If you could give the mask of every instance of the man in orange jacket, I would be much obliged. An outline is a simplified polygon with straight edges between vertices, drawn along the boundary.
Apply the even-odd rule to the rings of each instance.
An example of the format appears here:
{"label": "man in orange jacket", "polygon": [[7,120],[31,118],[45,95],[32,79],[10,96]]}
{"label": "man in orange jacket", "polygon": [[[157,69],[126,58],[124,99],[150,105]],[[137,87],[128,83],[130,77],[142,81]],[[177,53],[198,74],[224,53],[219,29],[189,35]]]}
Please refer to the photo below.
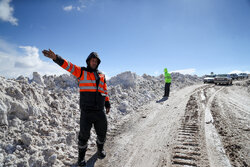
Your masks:
{"label": "man in orange jacket", "polygon": [[86,60],[87,67],[81,67],[77,66],[55,54],[54,52],[50,50],[43,50],[43,54],[47,57],[52,59],[56,63],[63,68],[68,71],[72,74],[77,78],[79,82],[80,94],[80,107],[81,111],[80,122],[80,130],[78,138],[78,162],[77,162],[79,166],[86,166],[85,158],[85,154],[87,149],[87,143],[90,136],[90,131],[93,123],[97,136],[97,142],[96,140],[98,150],[97,152],[98,158],[103,159],[106,155],[103,148],[106,139],[107,125],[107,119],[105,114],[104,105],[106,109],[106,114],[108,114],[110,110],[110,105],[106,82],[105,75],[98,71],[98,67],[101,61],[97,53],[95,52],[90,53],[90,54]]}

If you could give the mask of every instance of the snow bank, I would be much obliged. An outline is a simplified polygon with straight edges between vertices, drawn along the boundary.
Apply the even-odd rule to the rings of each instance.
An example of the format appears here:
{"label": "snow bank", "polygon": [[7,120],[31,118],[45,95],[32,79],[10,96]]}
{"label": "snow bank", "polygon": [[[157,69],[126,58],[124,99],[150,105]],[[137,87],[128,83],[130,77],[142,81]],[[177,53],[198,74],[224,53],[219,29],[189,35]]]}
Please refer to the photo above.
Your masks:
{"label": "snow bank", "polygon": [[[63,166],[71,160],[77,160],[77,138],[79,130],[79,121],[80,117],[79,104],[79,90],[77,85],[77,81],[72,75],[50,76],[41,76],[35,71],[32,79],[21,76],[16,79],[7,79],[0,76],[0,139],[0,163],[4,166],[53,166],[53,164],[57,166]],[[109,126],[109,130],[114,128],[124,116],[136,110],[141,106],[151,101],[159,98],[163,95],[164,85],[164,79],[163,75],[156,77],[145,74],[141,76],[131,72],[125,72],[113,77],[107,81],[112,108],[111,112],[108,116]],[[171,86],[172,92],[188,85],[195,84],[202,81],[198,76],[183,75],[178,73],[172,73],[173,82]],[[94,149],[96,133],[92,130],[89,142],[89,149]]]}

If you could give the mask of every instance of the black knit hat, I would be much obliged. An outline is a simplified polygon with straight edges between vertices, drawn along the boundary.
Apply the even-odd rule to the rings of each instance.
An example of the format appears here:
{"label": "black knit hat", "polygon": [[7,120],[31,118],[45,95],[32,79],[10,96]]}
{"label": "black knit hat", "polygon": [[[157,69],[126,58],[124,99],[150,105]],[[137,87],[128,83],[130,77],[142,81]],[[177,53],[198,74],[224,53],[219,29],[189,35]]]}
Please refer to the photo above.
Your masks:
{"label": "black knit hat", "polygon": [[98,64],[97,68],[101,62],[101,61],[97,53],[95,52],[91,52],[89,56],[87,57],[86,62],[88,66],[89,64],[89,62],[91,58],[97,58],[98,62]]}

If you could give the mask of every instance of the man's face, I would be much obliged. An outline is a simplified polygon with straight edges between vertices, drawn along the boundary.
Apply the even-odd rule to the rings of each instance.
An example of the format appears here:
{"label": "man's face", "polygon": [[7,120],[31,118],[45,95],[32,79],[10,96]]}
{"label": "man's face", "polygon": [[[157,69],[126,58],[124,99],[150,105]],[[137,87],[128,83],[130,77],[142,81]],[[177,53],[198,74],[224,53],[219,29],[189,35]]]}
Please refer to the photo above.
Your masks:
{"label": "man's face", "polygon": [[98,64],[98,59],[96,58],[91,58],[90,61],[90,66],[92,69],[96,69],[96,68]]}

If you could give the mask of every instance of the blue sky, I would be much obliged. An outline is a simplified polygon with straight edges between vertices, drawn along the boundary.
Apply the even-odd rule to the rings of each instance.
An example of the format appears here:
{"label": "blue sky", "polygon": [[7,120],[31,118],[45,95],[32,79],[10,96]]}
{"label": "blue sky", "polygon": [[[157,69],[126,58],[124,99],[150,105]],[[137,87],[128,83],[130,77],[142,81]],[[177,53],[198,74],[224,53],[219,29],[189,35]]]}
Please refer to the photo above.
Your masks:
{"label": "blue sky", "polygon": [[44,74],[59,74],[65,72],[55,64],[42,55],[41,50],[50,48],[64,58],[80,66],[85,66],[85,60],[91,51],[99,52],[102,62],[99,68],[110,77],[125,71],[132,71],[140,75],[144,73],[152,75],[158,75],[163,72],[163,68],[167,67],[170,71],[178,71],[191,74],[203,75],[211,72],[220,73],[228,73],[234,71],[250,72],[250,0],[135,0],[23,0],[0,0],[0,63],[5,65],[0,66],[0,75],[8,77],[14,77],[22,74],[28,76],[34,71]]}

